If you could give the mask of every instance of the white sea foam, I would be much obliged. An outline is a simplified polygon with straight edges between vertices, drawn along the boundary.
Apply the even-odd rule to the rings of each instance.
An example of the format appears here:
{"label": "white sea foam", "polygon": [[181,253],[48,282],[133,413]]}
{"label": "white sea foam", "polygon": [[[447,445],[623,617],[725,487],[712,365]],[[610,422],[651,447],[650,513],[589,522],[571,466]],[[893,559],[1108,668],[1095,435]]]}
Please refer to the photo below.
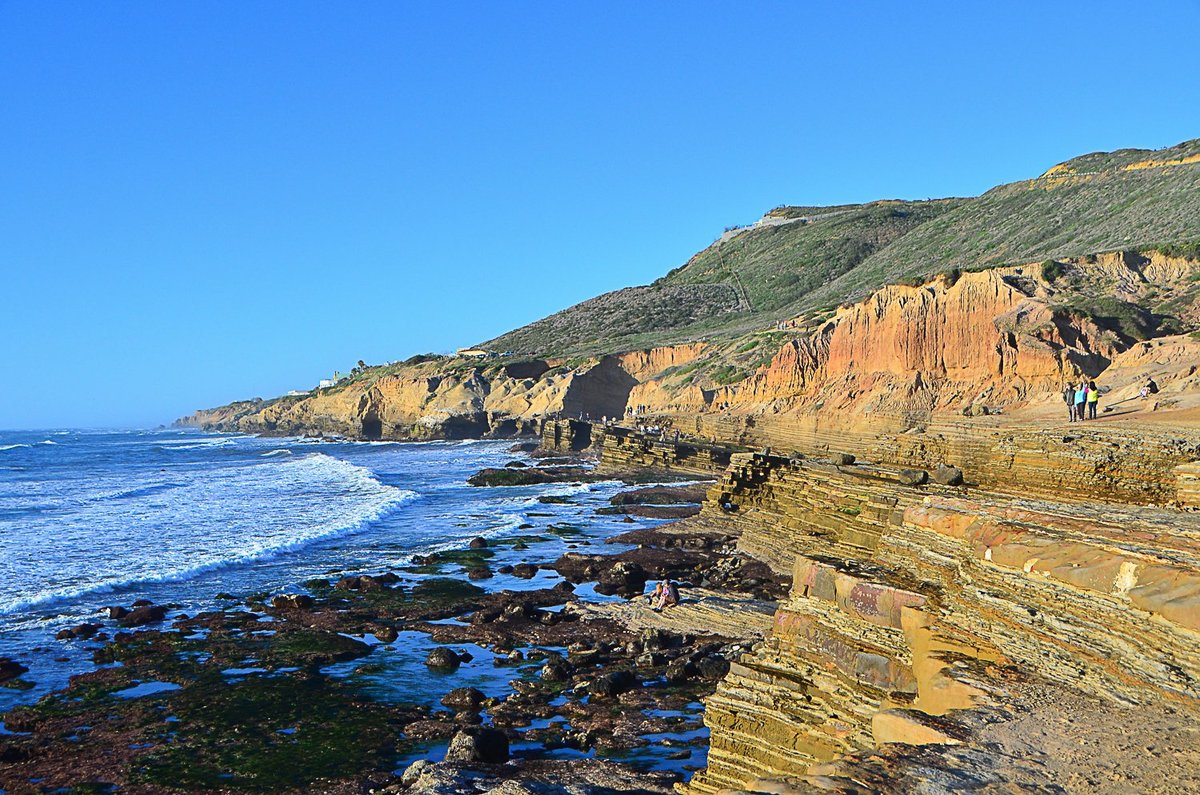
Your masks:
{"label": "white sea foam", "polygon": [[292,455],[291,450],[284,448],[272,450],[260,454],[263,457],[274,457],[286,455]]}
{"label": "white sea foam", "polygon": [[[288,458],[245,461],[199,470],[172,470],[168,477],[158,472],[128,475],[123,489],[92,490],[66,508],[26,517],[17,522],[0,522],[0,615],[37,605],[73,599],[141,583],[187,579],[200,573],[271,557],[323,540],[354,532],[418,496],[415,492],[382,484],[367,469],[320,453]],[[46,495],[28,494],[23,497],[47,499]],[[26,500],[3,501],[9,506]]]}
{"label": "white sea foam", "polygon": [[29,448],[30,444],[18,443],[19,444],[0,445],[0,451],[3,451],[21,448]]}

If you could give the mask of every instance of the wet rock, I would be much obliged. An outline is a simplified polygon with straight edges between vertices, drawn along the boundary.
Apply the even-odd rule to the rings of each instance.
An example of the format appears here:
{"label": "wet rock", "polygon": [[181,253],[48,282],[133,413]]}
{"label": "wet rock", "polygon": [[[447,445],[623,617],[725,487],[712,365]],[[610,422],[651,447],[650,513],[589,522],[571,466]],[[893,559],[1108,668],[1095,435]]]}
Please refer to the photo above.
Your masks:
{"label": "wet rock", "polygon": [[610,498],[610,503],[615,506],[622,505],[648,504],[661,505],[672,505],[703,502],[706,496],[707,485],[703,484],[685,486],[659,486],[647,487],[620,493]]}
{"label": "wet rock", "polygon": [[671,648],[672,646],[676,644],[677,638],[665,630],[653,628],[648,628],[642,631],[640,638],[640,644],[642,651],[646,652],[659,651]]}
{"label": "wet rock", "polygon": [[615,594],[627,597],[639,595],[644,592],[648,574],[638,563],[627,561],[619,561],[606,571],[600,574],[596,587],[598,593],[609,595]]}
{"label": "wet rock", "polygon": [[659,667],[667,663],[668,659],[666,655],[660,652],[646,652],[639,655],[636,659],[636,665],[641,668],[654,668]]}
{"label": "wet rock", "polygon": [[414,762],[406,768],[401,777],[401,783],[405,786],[412,786],[428,768],[432,767],[433,763],[427,760],[422,759]]}
{"label": "wet rock", "polygon": [[151,606],[153,603],[151,600],[142,598],[144,599],[139,599],[133,602],[131,606],[135,608]]}
{"label": "wet rock", "polygon": [[393,573],[388,573],[375,576],[371,575],[349,576],[339,579],[333,587],[337,590],[347,590],[365,592],[380,592],[388,589],[390,585],[399,581],[399,577]]}
{"label": "wet rock", "polygon": [[574,668],[562,659],[550,659],[542,668],[540,672],[540,676],[543,681],[550,682],[564,682],[570,679]]}
{"label": "wet rock", "polygon": [[531,579],[537,575],[538,570],[538,566],[530,563],[522,563],[514,566],[512,572],[513,576],[524,579]]}
{"label": "wet rock", "polygon": [[0,657],[0,682],[4,682],[16,678],[25,673],[30,669],[7,657]]}
{"label": "wet rock", "polygon": [[489,545],[488,541],[482,537],[475,537],[469,542],[468,547],[471,549],[487,549]]}
{"label": "wet rock", "polygon": [[496,572],[500,574],[511,574],[514,570],[514,566],[506,564],[501,566],[496,569]]}
{"label": "wet rock", "polygon": [[695,665],[687,655],[676,659],[667,665],[664,675],[669,682],[683,682],[696,676],[698,672]]}
{"label": "wet rock", "polygon": [[272,606],[277,609],[308,609],[312,607],[314,603],[312,597],[304,594],[284,594],[275,596],[272,600]]}
{"label": "wet rock", "polygon": [[509,452],[520,453],[527,453],[532,452],[538,449],[538,442],[534,441],[527,441],[514,444],[508,450]]}
{"label": "wet rock", "polygon": [[395,642],[398,638],[399,634],[397,630],[391,627],[377,627],[372,630],[372,633],[381,643],[388,644]]}
{"label": "wet rock", "polygon": [[445,761],[469,764],[475,763],[492,764],[503,764],[509,760],[509,744],[507,736],[500,730],[488,728],[468,728],[461,731],[452,738],[446,752]]}
{"label": "wet rock", "polygon": [[101,625],[85,623],[72,628],[64,629],[57,633],[56,638],[61,640],[70,639],[87,639],[95,636],[102,627]]}
{"label": "wet rock", "polygon": [[928,474],[925,470],[903,469],[897,473],[897,478],[899,483],[906,486],[917,486],[925,484],[928,480]]}
{"label": "wet rock", "polygon": [[451,649],[439,646],[431,651],[428,655],[425,661],[426,666],[437,669],[453,670],[458,668],[462,661],[458,653]]}
{"label": "wet rock", "polygon": [[962,470],[956,467],[944,465],[940,465],[934,473],[933,478],[937,483],[948,486],[958,486],[963,484],[964,480]]}
{"label": "wet rock", "polygon": [[468,569],[468,579],[473,580],[478,580],[489,579],[493,577],[492,571],[489,568],[484,567],[480,568]]}
{"label": "wet rock", "polygon": [[129,611],[127,608],[119,606],[110,606],[104,609],[107,613],[107,617],[112,620],[117,620],[123,618],[128,615]]}
{"label": "wet rock", "polygon": [[475,486],[489,486],[493,487],[535,485],[550,483],[589,481],[596,481],[601,477],[588,468],[573,466],[555,466],[553,467],[499,468],[486,468],[468,478],[468,484]]}
{"label": "wet rock", "polygon": [[716,655],[712,655],[703,658],[694,664],[698,675],[702,678],[708,680],[717,680],[721,679],[728,673],[730,666],[729,661],[722,657]]}
{"label": "wet rock", "polygon": [[29,751],[24,748],[8,742],[0,741],[0,763],[5,764],[12,764],[27,761],[30,757]]}
{"label": "wet rock", "polygon": [[486,700],[486,695],[481,691],[472,687],[459,687],[448,692],[441,700],[441,704],[457,712],[476,712],[480,710]]}
{"label": "wet rock", "polygon": [[163,621],[167,612],[166,606],[152,605],[137,606],[119,621],[121,627],[135,627]]}
{"label": "wet rock", "polygon": [[637,687],[638,681],[635,675],[629,671],[622,670],[603,674],[592,681],[588,686],[588,692],[591,696],[599,698],[614,698]]}
{"label": "wet rock", "polygon": [[849,466],[854,464],[856,460],[855,455],[844,453],[832,453],[830,456],[830,462],[837,466]]}

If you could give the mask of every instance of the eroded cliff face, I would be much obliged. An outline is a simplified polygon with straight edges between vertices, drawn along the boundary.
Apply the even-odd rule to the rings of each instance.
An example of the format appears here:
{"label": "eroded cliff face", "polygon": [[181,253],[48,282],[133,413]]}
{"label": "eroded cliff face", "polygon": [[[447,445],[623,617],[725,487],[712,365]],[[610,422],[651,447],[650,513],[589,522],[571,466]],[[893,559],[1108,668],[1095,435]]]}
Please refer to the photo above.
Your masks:
{"label": "eroded cliff face", "polygon": [[368,439],[472,438],[536,433],[539,418],[555,415],[620,418],[625,412],[632,391],[643,381],[692,360],[705,348],[701,343],[626,353],[585,361],[575,366],[562,362],[507,362],[495,359],[478,362],[454,359],[387,368],[378,373],[368,372],[350,384],[271,401],[245,401],[206,411],[200,411],[181,420],[180,424],[214,430],[287,435],[329,434]]}
{"label": "eroded cliff face", "polygon": [[[1177,295],[1183,315],[1194,312],[1195,299],[1189,293],[1198,264],[1157,254],[1111,253],[1069,263],[1073,276],[1070,287],[1046,280],[1037,264],[966,273],[952,283],[944,278],[916,287],[893,284],[860,303],[841,309],[811,334],[787,341],[770,362],[742,382],[713,390],[706,399],[691,389],[673,391],[652,381],[639,389],[646,402],[666,412],[717,407],[726,414],[757,416],[787,413],[801,419],[811,414],[852,431],[866,424],[873,429],[904,430],[967,411],[1018,412],[1053,405],[1065,381],[1100,377],[1117,400],[1143,384],[1147,374],[1130,350],[1137,347],[1119,331],[1101,328],[1103,307],[1094,319],[1076,305],[1083,296],[1112,296],[1123,301],[1153,302],[1168,294]],[[1200,354],[1200,343],[1183,334],[1171,339],[1177,363]],[[1191,393],[1195,382],[1174,384],[1176,372],[1158,371],[1173,391]]]}
{"label": "eroded cliff face", "polygon": [[698,794],[725,790],[769,792],[862,791],[862,781],[894,782],[875,791],[905,790],[878,752],[892,746],[970,747],[980,724],[1013,719],[1012,707],[1030,687],[1043,683],[1118,705],[1168,704],[1192,716],[1200,703],[1200,527],[1194,514],[1140,508],[1025,500],[956,487],[903,485],[903,474],[878,466],[840,466],[754,454],[737,456],[697,522],[740,533],[740,547],[794,573],[791,597],[779,606],[770,638],[736,663],[705,707],[711,733],[709,764],[685,789]]}

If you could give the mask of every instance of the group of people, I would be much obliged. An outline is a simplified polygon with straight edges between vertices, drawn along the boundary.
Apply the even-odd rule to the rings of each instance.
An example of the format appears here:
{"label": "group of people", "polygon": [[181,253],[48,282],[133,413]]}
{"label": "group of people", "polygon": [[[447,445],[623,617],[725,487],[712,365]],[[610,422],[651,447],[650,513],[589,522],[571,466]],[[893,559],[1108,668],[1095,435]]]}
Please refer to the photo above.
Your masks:
{"label": "group of people", "polygon": [[648,602],[653,610],[660,611],[665,608],[675,606],[679,604],[680,600],[678,585],[674,580],[667,579],[658,582],[655,587],[654,591],[647,598]]}
{"label": "group of people", "polygon": [[1068,384],[1063,391],[1063,398],[1068,407],[1069,421],[1073,422],[1096,418],[1098,402],[1100,393],[1095,381],[1081,381],[1077,384]]}

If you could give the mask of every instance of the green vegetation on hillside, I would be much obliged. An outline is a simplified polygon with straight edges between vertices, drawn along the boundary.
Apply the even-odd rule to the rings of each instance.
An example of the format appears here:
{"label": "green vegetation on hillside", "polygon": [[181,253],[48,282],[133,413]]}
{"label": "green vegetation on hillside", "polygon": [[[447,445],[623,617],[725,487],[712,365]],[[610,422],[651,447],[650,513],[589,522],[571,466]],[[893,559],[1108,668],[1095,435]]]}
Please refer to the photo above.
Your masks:
{"label": "green vegetation on hillside", "polygon": [[[1041,262],[1048,282],[1060,277],[1057,260],[1115,250],[1156,248],[1174,256],[1200,256],[1200,143],[1199,139],[1158,151],[1130,149],[1085,155],[1063,163],[1037,178],[999,186],[976,198],[910,202],[890,201],[830,207],[777,207],[754,227],[732,231],[651,285],[605,294],[487,342],[484,347],[539,355],[598,354],[701,339],[733,339],[776,322],[828,310],[892,283],[918,284],[938,274],[951,281],[963,273],[1002,264]],[[1111,325],[1144,334],[1144,325],[1128,318]]]}

